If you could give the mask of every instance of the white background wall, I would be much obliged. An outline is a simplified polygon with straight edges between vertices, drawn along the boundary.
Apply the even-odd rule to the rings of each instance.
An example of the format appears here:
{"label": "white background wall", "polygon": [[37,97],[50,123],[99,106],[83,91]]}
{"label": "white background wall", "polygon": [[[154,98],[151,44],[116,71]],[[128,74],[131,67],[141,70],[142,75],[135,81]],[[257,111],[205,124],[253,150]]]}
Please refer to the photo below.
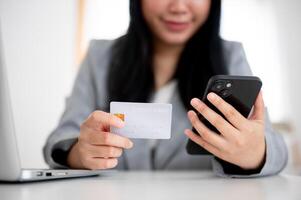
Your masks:
{"label": "white background wall", "polygon": [[[0,0],[0,14],[1,24],[4,34],[5,55],[7,65],[9,69],[9,78],[12,91],[13,103],[17,129],[17,135],[21,152],[23,167],[45,167],[41,150],[47,136],[57,123],[64,106],[64,99],[69,93],[76,70],[75,62],[75,37],[76,1],[65,1],[53,0],[49,1],[29,0],[25,1],[17,0]],[[254,73],[262,78],[264,85],[264,94],[266,103],[269,107],[271,116],[273,121],[291,120],[296,128],[296,132],[301,136],[301,116],[299,86],[301,61],[299,56],[301,40],[301,15],[299,11],[301,7],[301,1],[297,0],[286,1],[282,0],[224,0],[223,5],[224,10],[223,15],[222,34],[224,38],[243,42],[249,61]],[[84,46],[93,38],[101,38],[112,39],[125,32],[128,21],[128,1],[122,0],[87,0]]]}
{"label": "white background wall", "polygon": [[126,32],[128,26],[129,20],[129,1],[127,0],[86,0],[85,14],[84,35],[83,44],[83,48],[87,48],[89,41],[93,38],[102,38],[113,39],[118,37]]}
{"label": "white background wall", "polygon": [[277,23],[277,31],[279,38],[280,54],[283,60],[282,71],[286,73],[283,74],[284,77],[286,74],[286,83],[287,87],[285,89],[290,93],[283,97],[289,99],[291,107],[289,114],[289,118],[291,119],[300,140],[301,142],[301,83],[301,36],[301,15],[300,11],[301,7],[301,0],[292,0],[288,1],[282,0],[271,0],[273,3],[273,7]]}

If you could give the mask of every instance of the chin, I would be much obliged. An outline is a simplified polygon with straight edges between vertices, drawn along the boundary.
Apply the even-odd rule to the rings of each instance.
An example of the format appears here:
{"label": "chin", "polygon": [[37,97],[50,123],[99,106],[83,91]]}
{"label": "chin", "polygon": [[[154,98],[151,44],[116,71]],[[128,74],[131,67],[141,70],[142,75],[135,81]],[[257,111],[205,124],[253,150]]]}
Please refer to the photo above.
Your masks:
{"label": "chin", "polygon": [[188,40],[189,40],[190,36],[189,37],[186,33],[185,35],[183,34],[169,34],[162,37],[161,36],[161,40],[165,43],[169,44],[170,45],[185,45]]}

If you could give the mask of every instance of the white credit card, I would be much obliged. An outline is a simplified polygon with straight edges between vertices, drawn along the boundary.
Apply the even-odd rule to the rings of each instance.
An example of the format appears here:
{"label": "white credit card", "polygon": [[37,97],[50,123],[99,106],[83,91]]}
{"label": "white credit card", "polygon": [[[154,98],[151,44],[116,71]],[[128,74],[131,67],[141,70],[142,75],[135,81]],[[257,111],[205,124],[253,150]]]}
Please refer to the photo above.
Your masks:
{"label": "white credit card", "polygon": [[130,138],[157,139],[170,139],[171,135],[172,108],[172,104],[148,103],[140,103],[118,102],[110,102],[110,113],[114,114],[120,118],[125,122],[125,126],[123,128],[119,128],[111,127],[111,132],[126,137]]}

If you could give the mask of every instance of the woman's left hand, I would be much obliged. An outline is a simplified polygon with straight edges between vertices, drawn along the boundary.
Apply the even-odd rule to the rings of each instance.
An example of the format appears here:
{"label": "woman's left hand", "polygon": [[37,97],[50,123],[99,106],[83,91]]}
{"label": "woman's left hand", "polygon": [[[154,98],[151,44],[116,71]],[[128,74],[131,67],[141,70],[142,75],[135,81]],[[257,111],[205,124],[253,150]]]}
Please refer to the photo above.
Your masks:
{"label": "woman's left hand", "polygon": [[262,92],[260,92],[256,100],[251,116],[247,119],[239,113],[236,109],[214,93],[210,93],[207,97],[210,102],[228,119],[226,120],[220,115],[215,112],[204,103],[197,98],[191,99],[191,105],[218,130],[220,134],[214,132],[204,125],[199,119],[194,111],[188,111],[188,117],[196,131],[200,134],[198,135],[189,130],[185,130],[185,134],[193,141],[201,146],[205,149],[221,159],[236,165],[246,170],[256,169],[263,164],[265,157],[265,152],[266,148],[264,132],[264,115],[265,111]]}

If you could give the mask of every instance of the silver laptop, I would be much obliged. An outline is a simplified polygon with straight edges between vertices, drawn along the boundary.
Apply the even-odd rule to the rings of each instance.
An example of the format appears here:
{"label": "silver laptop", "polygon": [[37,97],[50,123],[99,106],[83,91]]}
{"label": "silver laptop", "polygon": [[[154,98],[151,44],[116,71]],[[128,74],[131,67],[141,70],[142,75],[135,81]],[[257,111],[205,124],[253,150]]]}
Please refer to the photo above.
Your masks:
{"label": "silver laptop", "polygon": [[82,177],[99,175],[102,172],[95,170],[97,171],[85,170],[62,170],[40,169],[22,169],[21,167],[17,143],[15,133],[14,120],[12,112],[9,90],[6,69],[4,63],[4,56],[2,51],[1,30],[0,28],[0,181],[18,182],[22,182],[44,180],[65,178]]}

